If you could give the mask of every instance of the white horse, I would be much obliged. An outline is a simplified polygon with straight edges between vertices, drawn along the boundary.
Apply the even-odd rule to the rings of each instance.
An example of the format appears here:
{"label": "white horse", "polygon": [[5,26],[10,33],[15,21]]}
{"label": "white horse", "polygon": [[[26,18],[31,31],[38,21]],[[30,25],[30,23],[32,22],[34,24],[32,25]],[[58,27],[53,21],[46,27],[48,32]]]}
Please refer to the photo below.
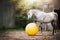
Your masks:
{"label": "white horse", "polygon": [[55,29],[54,25],[56,25],[56,22],[58,17],[57,13],[53,12],[55,11],[47,13],[36,9],[32,9],[30,10],[29,10],[27,14],[29,20],[33,15],[35,16],[37,21],[41,23],[51,23],[53,27],[53,35],[54,33],[54,27]]}

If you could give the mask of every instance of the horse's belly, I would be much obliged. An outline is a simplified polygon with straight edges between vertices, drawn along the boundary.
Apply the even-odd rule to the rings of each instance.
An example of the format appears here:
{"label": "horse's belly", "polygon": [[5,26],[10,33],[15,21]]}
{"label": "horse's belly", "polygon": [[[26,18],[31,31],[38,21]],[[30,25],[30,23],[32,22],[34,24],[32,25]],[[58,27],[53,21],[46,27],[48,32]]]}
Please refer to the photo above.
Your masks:
{"label": "horse's belly", "polygon": [[41,17],[41,16],[37,18],[37,21],[42,22],[44,22],[43,18],[45,17]]}
{"label": "horse's belly", "polygon": [[53,19],[53,17],[51,16],[47,16],[44,18],[44,22],[51,22]]}

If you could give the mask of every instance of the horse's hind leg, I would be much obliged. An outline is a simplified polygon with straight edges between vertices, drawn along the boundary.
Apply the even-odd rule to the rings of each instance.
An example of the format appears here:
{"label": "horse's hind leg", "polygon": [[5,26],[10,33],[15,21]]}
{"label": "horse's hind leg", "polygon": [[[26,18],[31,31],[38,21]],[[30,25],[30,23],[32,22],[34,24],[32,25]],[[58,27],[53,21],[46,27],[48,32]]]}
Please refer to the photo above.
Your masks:
{"label": "horse's hind leg", "polygon": [[54,36],[54,31],[56,34],[56,24],[54,23],[57,23],[53,20],[51,23],[53,27],[53,31],[52,33]]}
{"label": "horse's hind leg", "polygon": [[54,35],[55,32],[56,34],[56,30],[54,25],[52,34]]}
{"label": "horse's hind leg", "polygon": [[52,24],[51,22],[53,28],[52,33],[54,36],[54,25],[52,20]]}

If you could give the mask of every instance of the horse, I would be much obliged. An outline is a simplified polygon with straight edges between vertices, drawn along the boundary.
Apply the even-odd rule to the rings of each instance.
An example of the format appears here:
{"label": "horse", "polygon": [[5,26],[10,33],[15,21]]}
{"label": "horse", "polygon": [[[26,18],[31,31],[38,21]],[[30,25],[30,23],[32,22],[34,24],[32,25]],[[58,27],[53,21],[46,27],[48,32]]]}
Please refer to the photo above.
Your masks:
{"label": "horse", "polygon": [[[40,22],[40,24],[47,23],[51,23],[51,24],[53,27],[53,32],[52,32],[54,36],[54,32],[57,31],[55,29],[57,24],[58,14],[53,11],[48,13],[41,11],[37,9],[30,9],[27,13],[28,19],[29,19],[34,15],[36,18],[37,22]],[[41,27],[42,27],[42,26],[41,25]],[[46,29],[46,28],[45,27],[45,29]],[[42,29],[41,30],[42,32]]]}

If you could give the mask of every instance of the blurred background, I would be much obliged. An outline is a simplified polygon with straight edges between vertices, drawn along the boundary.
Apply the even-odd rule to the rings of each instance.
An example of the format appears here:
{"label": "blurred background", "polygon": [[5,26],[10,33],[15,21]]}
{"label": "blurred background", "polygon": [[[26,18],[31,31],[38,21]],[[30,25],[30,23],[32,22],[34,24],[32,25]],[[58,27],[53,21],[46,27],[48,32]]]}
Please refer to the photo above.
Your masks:
{"label": "blurred background", "polygon": [[60,1],[60,0],[0,0],[0,29],[11,28],[23,28],[24,29],[27,24],[33,20],[28,21],[27,18],[27,14],[28,10],[33,9],[38,9],[46,12],[50,12],[54,10],[54,11],[58,13],[58,26],[60,29],[60,17],[59,19],[60,15],[60,3],[59,5]]}

